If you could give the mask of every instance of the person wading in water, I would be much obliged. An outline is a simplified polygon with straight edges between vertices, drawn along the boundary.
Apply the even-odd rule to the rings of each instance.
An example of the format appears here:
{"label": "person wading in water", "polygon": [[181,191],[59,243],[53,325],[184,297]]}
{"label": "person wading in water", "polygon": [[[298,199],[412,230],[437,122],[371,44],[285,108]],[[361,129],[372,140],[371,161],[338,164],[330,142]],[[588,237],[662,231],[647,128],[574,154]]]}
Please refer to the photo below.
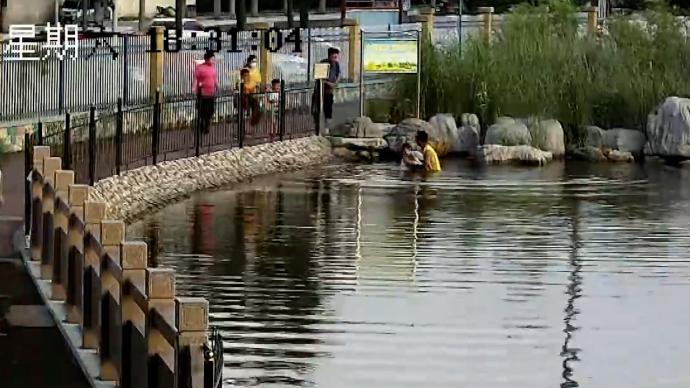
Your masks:
{"label": "person wading in water", "polygon": [[425,131],[419,131],[416,136],[416,141],[419,146],[422,150],[424,158],[424,167],[425,171],[430,172],[437,172],[441,171],[441,166],[436,152],[433,147],[429,144],[428,139],[428,133]]}

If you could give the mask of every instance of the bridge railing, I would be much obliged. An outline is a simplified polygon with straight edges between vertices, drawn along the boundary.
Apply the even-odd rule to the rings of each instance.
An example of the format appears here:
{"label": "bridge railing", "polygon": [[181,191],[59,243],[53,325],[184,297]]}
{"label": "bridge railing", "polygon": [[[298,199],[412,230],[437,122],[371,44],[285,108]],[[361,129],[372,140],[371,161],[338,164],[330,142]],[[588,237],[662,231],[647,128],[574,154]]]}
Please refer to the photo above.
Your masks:
{"label": "bridge railing", "polygon": [[89,201],[90,186],[74,183],[75,171],[62,169],[62,158],[50,156],[50,146],[34,146],[33,151],[31,177],[31,229],[30,234],[31,260],[40,266],[40,278],[50,282],[50,298],[63,306],[68,324],[77,324],[81,334],[81,348],[95,350],[100,361],[97,378],[120,387],[153,388],[216,388],[220,384],[222,372],[222,342],[216,330],[209,337],[208,303],[205,299],[178,297],[175,291],[175,275],[173,269],[148,267],[147,243],[137,241],[127,241],[125,237],[125,223],[106,219],[106,203]]}

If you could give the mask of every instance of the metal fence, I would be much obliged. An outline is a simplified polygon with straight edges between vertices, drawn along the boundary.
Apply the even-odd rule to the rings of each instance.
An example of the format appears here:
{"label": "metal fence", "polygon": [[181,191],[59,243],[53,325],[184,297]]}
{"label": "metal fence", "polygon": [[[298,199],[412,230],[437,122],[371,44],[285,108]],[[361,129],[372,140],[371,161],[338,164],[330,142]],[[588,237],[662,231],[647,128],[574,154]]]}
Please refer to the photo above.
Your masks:
{"label": "metal fence", "polygon": [[[5,45],[0,43],[0,72],[3,82],[0,86],[0,121],[28,119],[58,115],[68,112],[85,112],[92,105],[99,107],[114,106],[120,98],[125,106],[139,105],[151,101],[149,82],[150,78],[151,40],[150,35],[120,35],[110,37],[81,39],[76,59],[50,56],[41,60],[17,60],[16,56],[5,53]],[[348,78],[349,33],[347,28],[314,28],[310,29],[297,29],[302,46],[298,53],[295,49],[295,30],[281,30],[280,45],[272,56],[270,77],[284,80],[290,85],[308,85],[314,62],[327,57],[328,47],[339,47],[341,51],[341,66],[343,78]],[[163,95],[168,99],[183,99],[191,96],[194,65],[203,58],[203,53],[214,44],[208,37],[184,38],[178,52],[163,52]],[[229,52],[233,40],[226,34],[220,39],[223,49],[215,56],[221,90],[232,90],[239,81],[239,71],[250,54],[258,55],[262,36],[258,31],[244,31],[237,34],[236,52]],[[41,57],[50,51],[46,42],[37,42],[35,47],[36,57]],[[271,35],[276,42],[278,34],[274,30]]]}
{"label": "metal fence", "polygon": [[217,97],[214,103],[214,112],[207,130],[199,123],[199,102],[196,97],[163,101],[158,93],[153,104],[130,107],[125,107],[120,99],[115,110],[99,110],[93,105],[86,116],[65,115],[64,121],[40,122],[34,135],[27,135],[26,152],[30,152],[32,144],[50,145],[52,155],[62,157],[63,168],[75,170],[75,182],[93,185],[96,181],[134,168],[230,148],[309,136],[317,133],[317,113],[311,108],[320,106],[313,103],[313,88],[307,87],[287,89],[283,82],[279,90],[252,94],[236,93],[224,94]]}

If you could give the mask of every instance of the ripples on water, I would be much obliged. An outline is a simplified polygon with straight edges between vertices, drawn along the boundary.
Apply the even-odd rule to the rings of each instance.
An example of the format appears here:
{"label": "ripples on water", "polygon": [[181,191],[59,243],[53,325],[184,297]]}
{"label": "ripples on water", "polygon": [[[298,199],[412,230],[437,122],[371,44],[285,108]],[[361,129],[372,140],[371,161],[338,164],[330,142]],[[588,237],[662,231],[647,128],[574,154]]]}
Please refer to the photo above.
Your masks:
{"label": "ripples on water", "polygon": [[225,342],[225,386],[412,387],[689,387],[690,291],[688,192],[689,171],[658,166],[553,164],[543,168],[494,167],[480,170],[458,161],[447,161],[442,175],[423,182],[402,175],[391,165],[332,165],[311,171],[270,178],[222,191],[199,194],[129,227],[129,238],[143,237],[151,244],[152,263],[177,268],[178,293],[209,298],[212,323],[221,328]]}

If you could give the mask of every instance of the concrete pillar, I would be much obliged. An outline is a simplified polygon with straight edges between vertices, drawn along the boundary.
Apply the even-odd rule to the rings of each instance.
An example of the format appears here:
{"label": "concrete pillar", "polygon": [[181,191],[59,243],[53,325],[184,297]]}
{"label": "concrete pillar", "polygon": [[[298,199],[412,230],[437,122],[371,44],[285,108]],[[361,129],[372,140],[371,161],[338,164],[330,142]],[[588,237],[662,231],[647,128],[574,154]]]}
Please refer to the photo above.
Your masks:
{"label": "concrete pillar", "polygon": [[41,258],[42,247],[42,213],[43,182],[44,160],[50,157],[50,146],[34,146],[33,151],[33,163],[35,174],[32,175],[32,224],[31,229],[35,232],[31,234],[31,259],[38,262]]}
{"label": "concrete pillar", "polygon": [[259,13],[258,0],[251,0],[250,12],[250,16],[254,17],[258,17],[259,15]]}
{"label": "concrete pillar", "polygon": [[84,243],[84,204],[88,198],[90,187],[86,185],[70,185],[69,190],[69,204],[72,214],[81,221],[75,220],[73,216],[69,221],[68,243],[69,255],[69,259],[68,267],[73,276],[73,283],[67,282],[66,286],[67,290],[67,322],[74,324],[82,324],[83,292]]}
{"label": "concrete pillar", "polygon": [[[48,280],[52,280],[53,268],[53,259],[55,238],[54,231],[54,214],[55,192],[51,183],[45,182],[43,187],[42,204],[42,208],[43,226],[42,230],[37,232],[42,233],[41,257],[40,274],[41,279]],[[48,164],[46,163],[45,169],[48,170]],[[49,158],[45,160],[48,161],[53,158]]]}
{"label": "concrete pillar", "polygon": [[130,387],[146,386],[147,377],[147,363],[148,355],[146,349],[146,318],[147,308],[144,297],[146,286],[147,244],[143,242],[124,242],[121,246],[121,253],[123,288],[122,299],[122,315],[123,335],[122,376],[121,387]]}
{"label": "concrete pillar", "polygon": [[146,18],[146,0],[138,0],[139,2],[138,29],[143,32],[145,30]]}
{"label": "concrete pillar", "polygon": [[56,202],[54,214],[54,224],[55,250],[53,256],[53,260],[52,291],[51,295],[53,300],[66,300],[66,282],[69,274],[68,269],[68,221],[70,214],[68,198],[69,186],[74,183],[74,172],[67,170],[59,170],[55,172],[56,192]]}
{"label": "concrete pillar", "polygon": [[62,161],[60,157],[49,157],[44,159],[43,172],[44,182],[49,184],[55,188],[55,172],[61,169],[62,165]]}
{"label": "concrete pillar", "polygon": [[271,52],[266,44],[266,35],[270,26],[268,23],[256,23],[254,27],[256,30],[260,31],[261,43],[260,41],[259,60],[259,68],[261,75],[262,84],[261,88],[271,82],[271,71],[272,67],[271,62]]}
{"label": "concrete pillar", "polygon": [[100,241],[101,233],[101,223],[105,217],[106,204],[104,202],[86,201],[84,205],[85,231],[84,236],[84,266],[83,274],[84,278],[82,312],[83,316],[82,329],[82,347],[88,349],[98,349],[99,345],[100,327],[100,292],[98,292],[101,282],[100,278],[101,270],[101,257],[102,251],[92,244],[87,243],[92,240],[87,237],[89,234],[96,240]]}
{"label": "concrete pillar", "polygon": [[597,7],[595,6],[587,6],[589,7],[585,7],[585,11],[587,14],[587,32],[591,34],[596,34],[598,25],[597,20]]}
{"label": "concrete pillar", "polygon": [[191,358],[191,371],[190,375],[192,380],[190,388],[204,388],[204,345],[207,341],[208,319],[208,315],[209,305],[207,300],[203,298],[176,298],[176,312],[177,320],[176,325],[179,331],[179,347],[181,351],[181,355],[185,355],[187,349]]}
{"label": "concrete pillar", "polygon": [[160,26],[155,27],[155,34],[154,38],[156,41],[157,52],[150,52],[150,81],[149,90],[151,102],[155,102],[156,91],[158,90],[163,91],[164,47],[164,28]]}
{"label": "concrete pillar", "polygon": [[222,9],[221,4],[221,0],[214,0],[214,16],[216,17],[220,17],[221,15]]}
{"label": "concrete pillar", "polygon": [[283,13],[287,13],[288,9],[288,0],[283,0]]}
{"label": "concrete pillar", "polygon": [[229,15],[231,18],[235,18],[236,16],[236,0],[229,0]]}
{"label": "concrete pillar", "polygon": [[326,0],[319,0],[318,12],[322,13],[326,13]]}
{"label": "concrete pillar", "polygon": [[478,12],[482,15],[483,25],[483,33],[484,37],[489,44],[491,42],[493,25],[493,17],[494,7],[479,7]]}
{"label": "concrete pillar", "polygon": [[361,57],[360,59],[361,43],[361,27],[358,21],[353,19],[346,19],[343,24],[348,28],[349,43],[348,50],[348,74],[352,82],[358,82],[360,75],[360,65]]}
{"label": "concrete pillar", "polygon": [[[108,320],[100,323],[101,332],[99,337],[102,339],[106,338],[119,344],[122,340],[121,311],[121,285],[116,273],[121,270],[120,253],[121,245],[124,241],[125,231],[124,222],[105,220],[101,222],[101,235],[100,240],[104,251],[101,260],[101,267],[102,271],[100,275],[101,284],[100,291],[102,318]],[[99,350],[101,365],[99,379],[106,381],[120,381],[121,347],[112,345],[107,347],[100,345]]]}
{"label": "concrete pillar", "polygon": [[[175,317],[176,309],[175,298],[175,281],[174,270],[162,268],[148,268],[146,274],[146,291],[148,299],[148,307],[149,313],[155,309],[166,322],[173,328],[176,320]],[[176,364],[175,349],[158,330],[149,325],[149,329],[147,337],[149,361],[153,359],[157,356],[162,361],[169,372],[174,373]]]}

